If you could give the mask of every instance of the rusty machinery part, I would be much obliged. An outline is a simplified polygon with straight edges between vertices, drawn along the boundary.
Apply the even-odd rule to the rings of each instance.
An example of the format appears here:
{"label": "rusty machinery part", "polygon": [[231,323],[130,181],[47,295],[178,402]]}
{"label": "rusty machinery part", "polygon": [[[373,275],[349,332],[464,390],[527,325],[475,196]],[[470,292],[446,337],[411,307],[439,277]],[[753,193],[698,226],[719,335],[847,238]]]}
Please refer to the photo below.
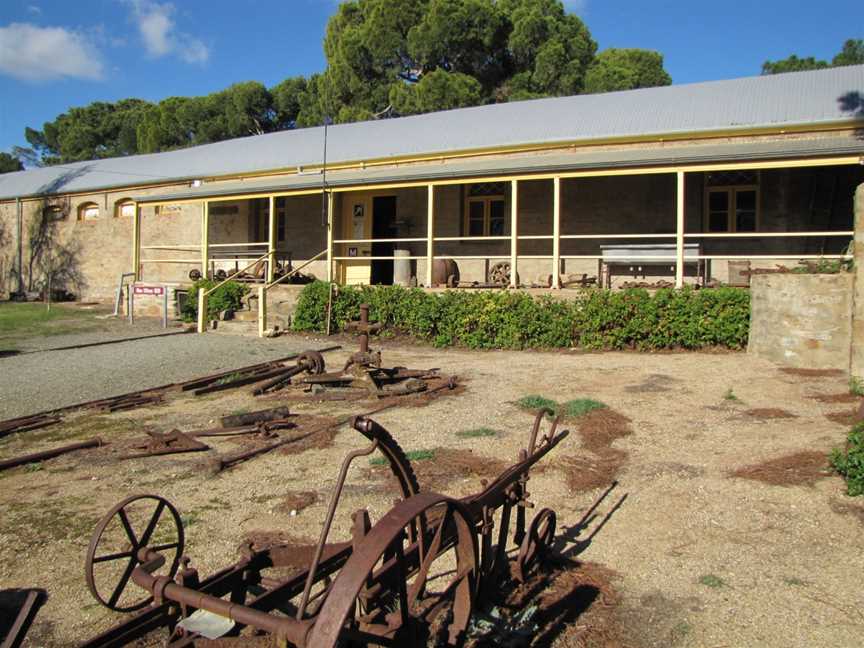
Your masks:
{"label": "rusty machinery part", "polygon": [[209,450],[209,446],[176,429],[174,429],[167,433],[161,433],[149,430],[145,433],[150,437],[147,441],[137,444],[133,447],[144,452],[135,453],[122,456],[121,459],[130,459],[189,452],[195,452]]}
{"label": "rusty machinery part", "polygon": [[14,589],[1,591],[8,598],[24,596],[23,600],[14,619],[10,617],[11,625],[4,623],[0,628],[0,632],[6,629],[6,636],[0,635],[0,648],[17,648],[22,645],[28,631],[40,607],[47,598],[47,593],[41,589]]}
{"label": "rusty machinery part", "polygon": [[188,276],[191,281],[197,281],[201,279],[202,275],[201,271],[196,268],[189,271]]}
{"label": "rusty machinery part", "polygon": [[103,441],[99,438],[94,438],[89,440],[63,446],[49,450],[20,456],[0,461],[0,471],[22,465],[39,462],[79,450],[97,447],[104,445]]}
{"label": "rusty machinery part", "polygon": [[324,372],[325,368],[325,361],[322,354],[314,350],[308,350],[301,353],[296,362],[297,367],[310,374],[320,374]]}
{"label": "rusty machinery part", "polygon": [[409,459],[401,447],[388,430],[373,420],[364,416],[357,416],[352,419],[351,426],[369,440],[378,442],[378,448],[388,461],[391,470],[398,481],[404,500],[420,492],[420,486]]}
{"label": "rusty machinery part", "polygon": [[314,350],[307,350],[300,354],[294,367],[289,368],[285,368],[274,377],[252,390],[252,395],[257,396],[264,394],[272,390],[278,390],[291,383],[291,379],[295,376],[304,372],[308,375],[320,375],[324,372],[325,366],[325,362],[322,354]]}
{"label": "rusty machinery part", "polygon": [[[426,646],[431,625],[452,601],[452,611],[446,617],[444,630],[449,645],[456,645],[463,636],[470,620],[477,580],[478,554],[473,522],[469,513],[459,501],[434,493],[421,493],[397,504],[363,537],[334,581],[315,619],[307,646],[333,647],[348,639],[363,643],[405,646]],[[444,556],[450,570],[438,574],[432,565]],[[419,527],[425,530],[417,540],[410,541],[411,530]]]}
{"label": "rusty machinery part", "polygon": [[218,281],[224,281],[228,276],[227,272],[223,269],[218,269],[215,273],[215,279]]}
{"label": "rusty machinery part", "polygon": [[[173,552],[173,558],[168,562],[167,578],[173,578],[177,571],[184,548],[184,531],[179,512],[169,501],[157,495],[144,494],[131,496],[114,506],[98,524],[90,540],[85,559],[85,578],[89,591],[100,604],[114,611],[129,612],[143,608],[151,602],[150,596],[131,603],[121,603],[121,598],[129,585],[133,570],[140,564],[144,548],[157,552]],[[106,598],[97,584],[96,564],[125,563],[122,572]],[[129,513],[132,506],[144,502],[156,504],[142,532],[137,533]],[[173,527],[173,538],[167,542],[161,542],[153,546],[149,545],[166,510],[170,515],[168,521]],[[115,519],[125,534],[123,549],[118,551],[116,546],[103,553],[105,545],[117,539],[107,537],[106,533]]]}
{"label": "rusty machinery part", "polygon": [[548,508],[543,508],[532,520],[527,533],[521,544],[515,566],[515,574],[518,582],[525,583],[534,566],[547,559],[556,532],[557,517],[554,511]]}
{"label": "rusty machinery part", "polygon": [[[502,286],[506,286],[510,285],[511,279],[511,271],[512,269],[510,261],[501,261],[494,264],[489,271],[489,279],[491,283]],[[519,278],[517,273],[516,281],[518,284]]]}

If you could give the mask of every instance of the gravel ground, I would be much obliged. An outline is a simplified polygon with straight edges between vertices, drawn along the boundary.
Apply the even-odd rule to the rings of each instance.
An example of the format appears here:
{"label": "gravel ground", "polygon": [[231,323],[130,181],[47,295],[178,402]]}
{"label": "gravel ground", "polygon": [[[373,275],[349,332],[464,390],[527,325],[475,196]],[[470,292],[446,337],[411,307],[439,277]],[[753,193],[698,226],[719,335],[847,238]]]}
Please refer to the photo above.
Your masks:
{"label": "gravel ground", "polygon": [[[387,346],[383,352],[386,365],[437,367],[466,379],[466,391],[445,396],[425,407],[393,409],[376,415],[406,451],[432,449],[439,457],[472,456],[489,466],[478,471],[453,468],[450,481],[439,489],[455,497],[479,491],[481,477],[491,477],[524,446],[533,416],[513,404],[521,395],[538,394],[557,400],[595,398],[628,418],[632,434],[614,441],[613,449],[625,453],[616,488],[571,489],[572,461],[593,457],[575,421],[572,434],[532,471],[529,491],[538,508],[552,505],[559,515],[556,548],[571,557],[605,566],[616,574],[612,582],[622,601],[597,600],[591,607],[614,607],[629,648],[860,647],[864,624],[861,576],[864,571],[864,505],[845,495],[842,480],[826,470],[807,483],[780,486],[732,476],[741,467],[806,450],[825,454],[843,443],[849,426],[830,421],[825,415],[850,410],[856,403],[819,401],[815,397],[848,392],[845,376],[791,376],[770,363],[741,354],[596,354],[441,351]],[[360,435],[344,427],[329,446],[314,447],[297,454],[270,453],[213,477],[199,467],[212,454],[237,450],[237,442],[213,439],[208,452],[117,462],[110,446],[0,473],[0,587],[44,586],[50,594],[33,627],[27,646],[70,646],[125,617],[102,609],[86,594],[80,564],[95,522],[113,504],[132,493],[155,492],[174,502],[185,519],[188,554],[204,575],[235,561],[240,540],[262,530],[312,542],[318,535],[339,466],[347,452],[367,445]],[[115,446],[144,436],[144,430],[192,429],[212,425],[220,414],[278,404],[278,399],[254,400],[245,389],[196,398],[181,394],[162,405],[108,415],[83,413],[55,427],[0,439],[0,457],[30,452],[99,434]],[[330,537],[334,541],[349,538],[351,512],[367,506],[374,523],[390,508],[394,495],[363,457],[351,469]],[[315,345],[293,337],[266,342],[217,336],[181,337],[165,339],[212,349],[231,344],[265,351]],[[334,416],[368,409],[369,403],[290,404],[295,412]],[[280,504],[302,491],[315,493],[318,501],[294,515]],[[620,648],[620,643],[572,641],[565,626],[550,644],[556,648],[590,645]],[[783,408],[791,418],[764,420],[747,413],[759,408]],[[494,436],[471,437],[457,433],[482,426],[494,430]],[[339,366],[352,348],[326,355],[328,367]],[[577,611],[569,626],[575,632],[585,624]],[[422,462],[416,463],[422,486],[427,485]]]}
{"label": "gravel ground", "polygon": [[[307,349],[327,346],[311,339],[297,336],[269,339],[224,334],[180,335],[145,338],[85,348],[29,353],[0,358],[0,419],[11,418],[189,379],[199,376],[267,361]],[[123,333],[80,333],[39,338],[49,343],[51,348],[116,339]],[[136,335],[158,335],[162,329],[154,330],[146,326],[135,330]]]}

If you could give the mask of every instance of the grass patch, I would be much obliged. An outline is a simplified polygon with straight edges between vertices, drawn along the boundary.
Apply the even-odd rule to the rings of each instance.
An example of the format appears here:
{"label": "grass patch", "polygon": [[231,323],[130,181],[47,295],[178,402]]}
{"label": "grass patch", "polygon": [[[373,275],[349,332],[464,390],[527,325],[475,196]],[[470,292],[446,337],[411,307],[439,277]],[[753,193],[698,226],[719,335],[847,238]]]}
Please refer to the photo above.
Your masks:
{"label": "grass patch", "polygon": [[796,577],[788,577],[784,579],[785,584],[791,586],[806,586],[806,582]]}
{"label": "grass patch", "polygon": [[[430,449],[410,451],[406,453],[407,458],[412,461],[422,461],[432,459],[435,457],[435,451]],[[369,464],[374,466],[377,465],[385,465],[389,462],[384,456],[377,456],[369,459]]]}
{"label": "grass patch", "polygon": [[532,411],[538,411],[543,408],[551,409],[554,416],[560,416],[563,418],[573,419],[578,418],[592,411],[599,409],[607,408],[607,405],[599,401],[586,398],[575,399],[560,403],[556,401],[540,395],[529,395],[519,399],[516,403],[521,408]]}
{"label": "grass patch", "polygon": [[85,330],[98,327],[99,323],[94,318],[101,312],[96,310],[82,310],[78,308],[61,305],[52,305],[50,312],[43,303],[0,303],[0,336],[29,337],[35,337],[43,335],[54,335]]}
{"label": "grass patch", "polygon": [[462,438],[469,438],[492,437],[497,436],[499,432],[486,427],[480,427],[467,430],[457,431],[455,436]]}
{"label": "grass patch", "polygon": [[854,375],[849,378],[849,390],[850,394],[861,397],[864,396],[864,380],[861,378]]}
{"label": "grass patch", "polygon": [[24,472],[31,473],[40,471],[44,468],[41,462],[35,462],[33,463],[29,463],[24,465]]}
{"label": "grass patch", "polygon": [[731,387],[723,394],[723,399],[727,401],[738,401],[740,400],[734,392]]}
{"label": "grass patch", "polygon": [[707,574],[702,576],[698,579],[699,584],[712,588],[720,588],[726,586],[726,583],[719,577],[715,575],[711,574]]}
{"label": "grass patch", "polygon": [[521,408],[535,411],[544,408],[552,409],[554,411],[557,406],[557,402],[551,399],[538,395],[528,395],[519,399],[516,403]]}
{"label": "grass patch", "polygon": [[594,410],[607,408],[605,404],[599,401],[591,399],[584,398],[566,401],[556,407],[556,414],[566,418],[578,418]]}
{"label": "grass patch", "polygon": [[859,496],[864,495],[864,421],[855,425],[848,434],[846,445],[843,449],[834,449],[830,456],[830,463],[833,469],[845,479],[847,488],[847,495],[852,496]]}

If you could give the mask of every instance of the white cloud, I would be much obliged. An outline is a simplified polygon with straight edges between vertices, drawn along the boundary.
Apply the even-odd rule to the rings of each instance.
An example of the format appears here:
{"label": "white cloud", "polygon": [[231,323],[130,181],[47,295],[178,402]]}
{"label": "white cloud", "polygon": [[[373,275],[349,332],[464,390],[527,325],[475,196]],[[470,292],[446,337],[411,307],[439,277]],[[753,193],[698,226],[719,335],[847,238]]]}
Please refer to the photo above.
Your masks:
{"label": "white cloud", "polygon": [[565,8],[568,12],[580,15],[584,15],[588,4],[588,0],[563,0],[563,4]]}
{"label": "white cloud", "polygon": [[162,3],[149,0],[125,0],[131,9],[133,19],[136,24],[148,55],[158,58],[174,54],[187,63],[205,63],[209,57],[209,48],[199,39],[177,29],[174,15],[176,11],[175,6],[168,2]]}
{"label": "white cloud", "polygon": [[28,4],[26,8],[28,12],[29,12],[35,15],[41,15],[42,13],[42,9],[38,5],[32,4]]}
{"label": "white cloud", "polygon": [[81,34],[62,27],[42,27],[27,23],[13,23],[0,27],[0,73],[26,81],[45,81],[66,78],[73,78],[89,80],[98,80],[103,77],[104,67],[99,51]]}

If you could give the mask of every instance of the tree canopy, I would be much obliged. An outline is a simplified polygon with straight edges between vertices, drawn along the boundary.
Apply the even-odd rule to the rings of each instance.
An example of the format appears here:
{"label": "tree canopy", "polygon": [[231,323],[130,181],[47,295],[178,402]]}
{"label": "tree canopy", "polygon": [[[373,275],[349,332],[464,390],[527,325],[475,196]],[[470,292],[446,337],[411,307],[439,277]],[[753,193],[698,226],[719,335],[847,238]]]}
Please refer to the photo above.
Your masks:
{"label": "tree canopy", "polygon": [[5,173],[23,170],[24,166],[18,158],[6,152],[0,152],[0,174]]}
{"label": "tree canopy", "polygon": [[833,57],[832,62],[817,59],[812,56],[801,58],[794,54],[784,59],[773,61],[766,61],[762,67],[762,73],[767,75],[790,72],[813,70],[850,65],[864,64],[864,39],[848,39],[843,45],[841,51]]}
{"label": "tree canopy", "polygon": [[269,89],[257,81],[242,82],[203,97],[170,97],[156,103],[130,98],[113,103],[99,102],[68,110],[38,130],[27,127],[24,134],[35,158],[43,165],[167,150],[286,129],[319,125],[327,118],[339,123],[412,114],[499,102],[671,84],[660,53],[635,49],[609,49],[597,55],[597,45],[580,17],[566,12],[561,0],[345,0],[329,20],[323,42],[327,68],[309,77],[289,77]]}

